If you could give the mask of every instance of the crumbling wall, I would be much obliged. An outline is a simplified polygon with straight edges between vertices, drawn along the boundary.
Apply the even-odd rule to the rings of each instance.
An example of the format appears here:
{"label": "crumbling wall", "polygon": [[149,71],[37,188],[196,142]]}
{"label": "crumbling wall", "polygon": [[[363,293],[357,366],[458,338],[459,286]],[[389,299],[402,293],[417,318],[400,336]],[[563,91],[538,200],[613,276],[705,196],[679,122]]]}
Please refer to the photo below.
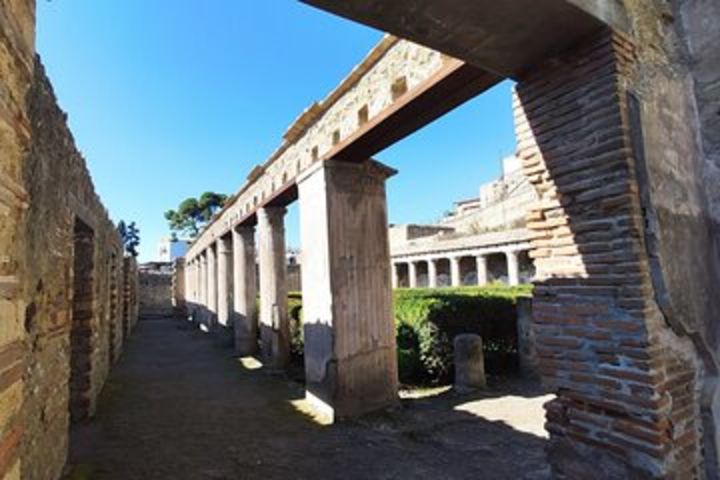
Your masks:
{"label": "crumbling wall", "polygon": [[173,286],[173,273],[164,271],[141,271],[139,275],[139,313],[142,318],[170,316],[174,314],[174,300],[175,296]]}
{"label": "crumbling wall", "polygon": [[0,479],[18,479],[23,465],[20,456],[21,445],[26,432],[25,417],[21,411],[26,388],[24,377],[28,357],[24,323],[26,312],[21,286],[24,256],[23,239],[24,214],[30,200],[24,187],[22,168],[25,156],[30,147],[30,122],[25,103],[27,92],[32,83],[35,27],[35,2],[31,0],[0,1]]}
{"label": "crumbling wall", "polygon": [[107,377],[110,367],[122,349],[123,317],[134,323],[134,298],[122,303],[120,295],[125,282],[132,281],[132,272],[126,269],[120,237],[95,191],[89,174],[66,123],[66,116],[60,109],[40,61],[36,59],[32,86],[26,99],[31,126],[31,145],[23,163],[23,180],[31,200],[24,221],[24,272],[21,283],[25,308],[24,326],[26,356],[25,397],[21,415],[24,425],[22,452],[22,478],[57,479],[66,459],[70,411],[73,419],[81,420],[93,414],[98,396]]}

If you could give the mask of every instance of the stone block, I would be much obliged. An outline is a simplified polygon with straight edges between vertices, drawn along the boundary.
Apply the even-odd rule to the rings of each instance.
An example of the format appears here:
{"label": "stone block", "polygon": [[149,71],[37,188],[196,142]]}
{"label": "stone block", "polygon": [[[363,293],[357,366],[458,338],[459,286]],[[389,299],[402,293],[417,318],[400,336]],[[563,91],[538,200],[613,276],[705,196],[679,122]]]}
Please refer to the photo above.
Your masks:
{"label": "stone block", "polygon": [[478,335],[474,334],[462,334],[455,337],[454,342],[455,376],[454,387],[457,392],[466,392],[485,387],[487,384],[484,365],[483,348],[482,338]]}

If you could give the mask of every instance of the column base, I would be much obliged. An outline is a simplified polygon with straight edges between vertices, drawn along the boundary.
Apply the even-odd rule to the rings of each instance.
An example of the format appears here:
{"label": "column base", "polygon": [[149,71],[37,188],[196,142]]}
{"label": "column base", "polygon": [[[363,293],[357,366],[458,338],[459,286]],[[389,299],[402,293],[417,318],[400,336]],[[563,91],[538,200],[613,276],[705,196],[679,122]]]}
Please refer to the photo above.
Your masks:
{"label": "column base", "polygon": [[235,351],[237,355],[242,357],[255,355],[258,351],[258,343],[257,338],[253,337],[240,337],[236,336],[234,340],[234,345]]}

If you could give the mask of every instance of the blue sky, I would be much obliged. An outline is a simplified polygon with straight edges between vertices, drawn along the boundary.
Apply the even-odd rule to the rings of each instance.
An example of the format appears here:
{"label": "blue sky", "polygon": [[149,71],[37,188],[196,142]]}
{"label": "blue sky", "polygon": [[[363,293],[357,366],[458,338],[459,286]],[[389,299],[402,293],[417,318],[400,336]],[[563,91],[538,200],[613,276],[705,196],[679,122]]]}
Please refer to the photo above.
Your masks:
{"label": "blue sky", "polygon": [[[162,213],[186,198],[210,190],[228,193],[238,190],[251,166],[263,162],[279,144],[284,131],[304,108],[323,97],[358,63],[383,34],[290,0],[251,2],[224,0],[129,0],[108,2],[93,0],[38,1],[37,47],[53,83],[62,108],[66,111],[79,149],[85,154],[97,189],[114,220],[136,221],[141,230],[140,260],[154,259],[160,237],[169,234]],[[499,157],[515,150],[508,81],[464,105],[434,123],[375,156],[401,172],[388,183],[389,212],[392,223],[431,222],[452,206],[452,201],[476,195],[479,184],[499,174]],[[287,219],[288,245],[298,246],[297,208],[291,208]]]}

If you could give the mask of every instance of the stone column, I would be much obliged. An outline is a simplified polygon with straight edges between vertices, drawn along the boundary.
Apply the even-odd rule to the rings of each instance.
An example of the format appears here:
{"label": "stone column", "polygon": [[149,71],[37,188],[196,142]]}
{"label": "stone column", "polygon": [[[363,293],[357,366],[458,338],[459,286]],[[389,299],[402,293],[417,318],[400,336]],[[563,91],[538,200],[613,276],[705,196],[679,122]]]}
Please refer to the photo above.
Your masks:
{"label": "stone column", "polygon": [[231,328],[230,314],[232,307],[232,299],[230,281],[231,283],[231,258],[232,252],[231,237],[226,236],[218,239],[216,243],[217,253],[218,296],[217,315],[217,320],[219,325],[225,328]]}
{"label": "stone column", "polygon": [[[283,369],[289,364],[290,346],[286,275],[286,259],[284,217],[286,211],[285,207],[263,207],[258,212],[260,295],[260,332],[262,355],[264,364],[271,369]],[[312,289],[312,282],[307,286]]]}
{"label": "stone column", "polygon": [[207,310],[208,314],[206,320],[208,328],[213,327],[217,321],[218,298],[217,279],[218,281],[217,270],[217,256],[214,243],[212,244],[206,249],[207,259]]}
{"label": "stone column", "polygon": [[397,401],[398,380],[390,273],[390,252],[388,238],[385,181],[394,171],[377,162],[349,163],[328,161],[317,164],[298,178],[300,206],[300,225],[303,256],[302,281],[307,287],[303,295],[307,399],[320,411],[331,419],[356,415],[395,405]]}
{"label": "stone column", "polygon": [[437,288],[437,268],[435,260],[431,258],[427,260],[428,268],[428,288]]}
{"label": "stone column", "polygon": [[477,284],[481,286],[488,284],[487,271],[487,256],[483,255],[478,255],[476,258],[477,283]]}
{"label": "stone column", "polygon": [[201,254],[200,267],[200,288],[199,311],[196,320],[200,323],[205,323],[208,315],[208,255],[206,250]]}
{"label": "stone column", "polygon": [[508,283],[511,287],[519,284],[519,273],[518,256],[518,252],[514,251],[506,251],[505,254],[506,254],[508,275]]}
{"label": "stone column", "polygon": [[451,282],[451,286],[456,287],[461,286],[460,267],[460,257],[450,257],[450,264]]}
{"label": "stone column", "polygon": [[235,346],[237,354],[243,356],[256,354],[258,344],[257,337],[258,332],[256,307],[257,285],[255,246],[255,228],[251,226],[240,226],[233,229],[233,271],[234,279],[233,283]]}
{"label": "stone column", "polygon": [[392,281],[392,287],[393,289],[397,289],[399,285],[399,281],[398,264],[393,262],[392,265],[391,269]]}
{"label": "stone column", "polygon": [[409,286],[411,288],[417,288],[417,266],[415,261],[410,261],[408,264]]}

